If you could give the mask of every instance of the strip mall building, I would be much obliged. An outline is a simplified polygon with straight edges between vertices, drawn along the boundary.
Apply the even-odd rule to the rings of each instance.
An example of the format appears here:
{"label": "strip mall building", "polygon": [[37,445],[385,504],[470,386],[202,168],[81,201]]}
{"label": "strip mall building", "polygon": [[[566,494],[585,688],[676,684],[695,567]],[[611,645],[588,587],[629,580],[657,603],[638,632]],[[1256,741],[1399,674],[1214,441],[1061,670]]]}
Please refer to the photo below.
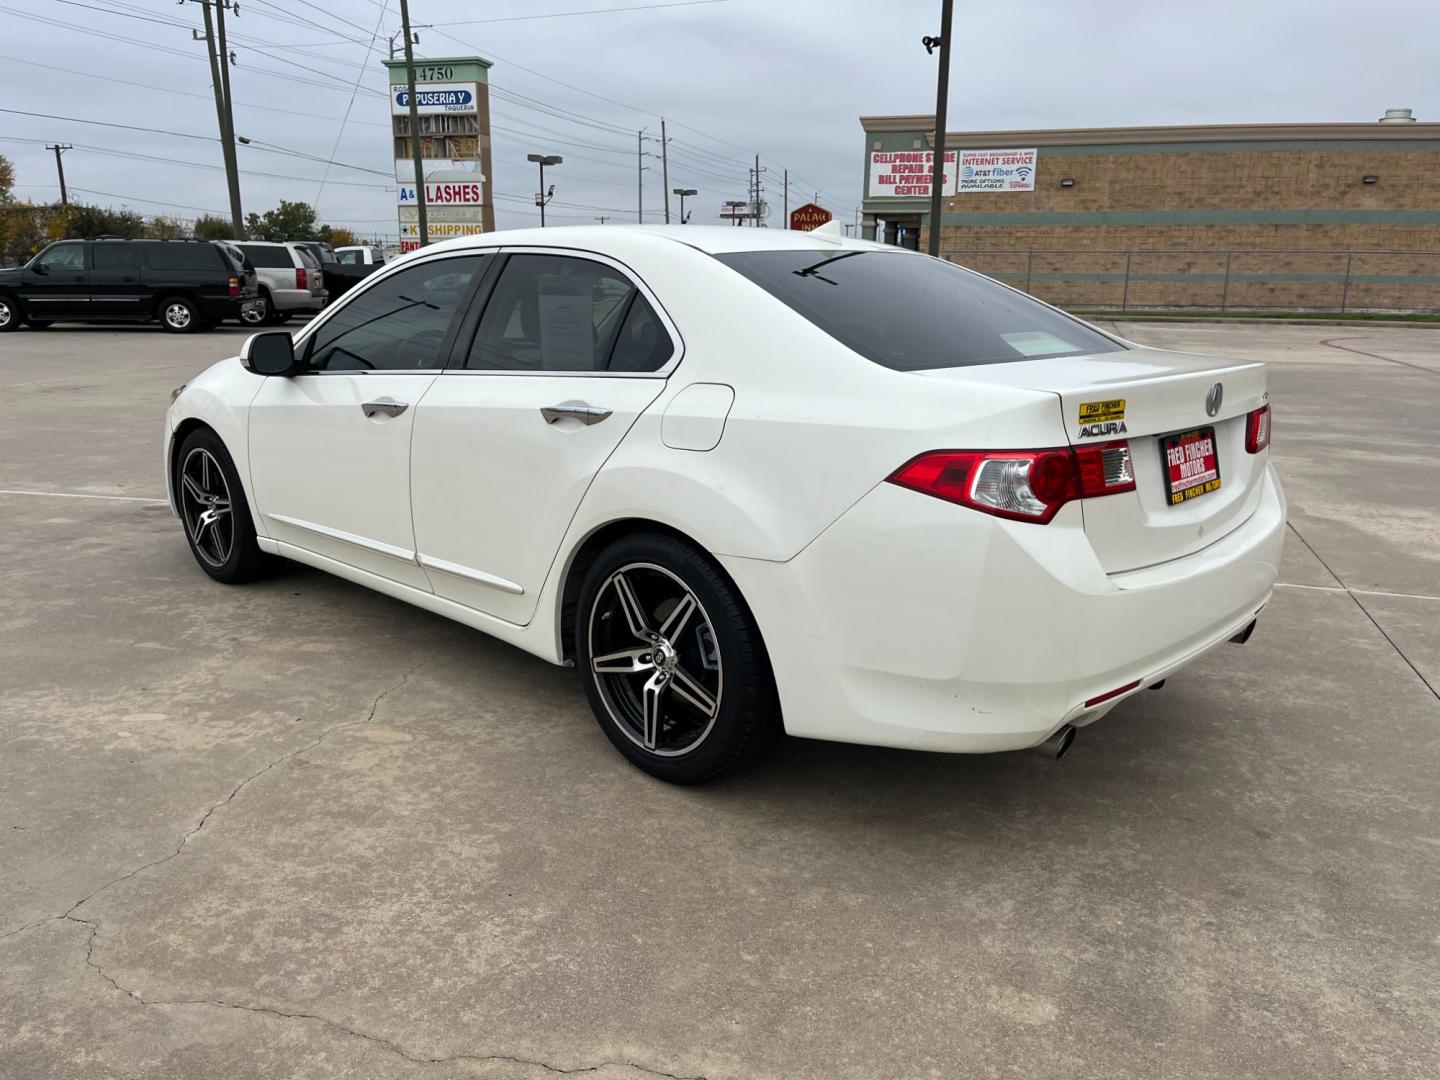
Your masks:
{"label": "strip mall building", "polygon": [[[1240,125],[948,133],[941,225],[941,254],[1049,300],[1076,307],[1352,310],[1440,310],[1440,124],[1412,122],[1407,111],[1392,110],[1387,122],[1359,124]],[[866,140],[863,236],[923,249],[927,240],[933,116],[861,117]]]}

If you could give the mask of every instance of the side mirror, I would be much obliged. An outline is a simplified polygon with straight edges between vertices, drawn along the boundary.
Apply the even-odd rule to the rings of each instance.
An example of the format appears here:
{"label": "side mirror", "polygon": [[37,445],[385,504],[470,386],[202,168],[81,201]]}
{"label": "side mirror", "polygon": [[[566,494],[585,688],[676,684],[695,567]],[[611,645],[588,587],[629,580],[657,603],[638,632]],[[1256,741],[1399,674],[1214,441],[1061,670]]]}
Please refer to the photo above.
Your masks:
{"label": "side mirror", "polygon": [[246,369],[255,374],[265,376],[290,377],[298,373],[299,367],[295,354],[293,340],[287,331],[270,331],[253,334],[246,340],[240,352],[240,360]]}
{"label": "side mirror", "polygon": [[49,271],[48,267],[42,262],[36,261],[31,268],[32,272],[38,275],[47,275]]}

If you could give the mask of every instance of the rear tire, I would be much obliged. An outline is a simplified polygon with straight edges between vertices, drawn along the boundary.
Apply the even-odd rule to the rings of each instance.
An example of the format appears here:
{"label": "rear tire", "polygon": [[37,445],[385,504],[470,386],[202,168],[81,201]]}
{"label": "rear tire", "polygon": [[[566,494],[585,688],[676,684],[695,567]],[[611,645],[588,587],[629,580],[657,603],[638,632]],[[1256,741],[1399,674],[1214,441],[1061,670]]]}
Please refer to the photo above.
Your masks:
{"label": "rear tire", "polygon": [[215,580],[228,584],[237,584],[260,578],[274,566],[274,558],[259,550],[247,500],[231,457],[219,437],[210,428],[198,428],[185,437],[177,455],[173,483],[189,547],[202,570]]}
{"label": "rear tire", "polygon": [[574,650],[585,692],[599,724],[614,746],[635,765],[659,779],[678,784],[701,784],[751,764],[770,750],[783,733],[779,702],[767,654],[753,616],[735,586],[710,557],[682,539],[660,532],[625,536],[604,550],[590,567],[581,586],[577,610]]}
{"label": "rear tire", "polygon": [[19,329],[21,322],[21,315],[19,306],[13,298],[4,294],[0,294],[0,332],[13,332]]}
{"label": "rear tire", "polygon": [[241,315],[240,320],[242,324],[250,327],[259,328],[271,325],[276,321],[272,300],[268,292],[261,289],[250,311]]}
{"label": "rear tire", "polygon": [[200,329],[202,322],[201,314],[194,300],[180,296],[172,296],[164,299],[159,306],[158,313],[162,328],[171,333],[191,333]]}

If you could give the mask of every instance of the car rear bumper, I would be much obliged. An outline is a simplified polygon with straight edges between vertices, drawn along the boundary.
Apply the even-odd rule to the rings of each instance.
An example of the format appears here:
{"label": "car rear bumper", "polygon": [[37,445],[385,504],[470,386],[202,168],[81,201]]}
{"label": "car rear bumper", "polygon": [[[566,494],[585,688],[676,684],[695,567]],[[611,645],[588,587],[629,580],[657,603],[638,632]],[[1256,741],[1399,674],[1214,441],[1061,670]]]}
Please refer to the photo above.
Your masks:
{"label": "car rear bumper", "polygon": [[[1246,522],[1200,552],[1141,570],[1107,576],[1085,536],[1079,504],[1070,504],[1047,526],[1004,521],[885,483],[876,487],[789,563],[721,557],[756,615],[775,671],[787,732],[802,736],[918,749],[977,752],[1017,749],[1040,743],[1064,723],[1086,724],[1243,630],[1267,603],[1278,573],[1287,509],[1274,469],[1267,466],[1259,506]],[[1091,707],[1084,703],[1133,682],[1137,686]]]}
{"label": "car rear bumper", "polygon": [[310,290],[284,289],[272,289],[270,293],[273,309],[278,312],[317,311],[322,310],[328,300],[328,292],[323,290],[314,294]]}

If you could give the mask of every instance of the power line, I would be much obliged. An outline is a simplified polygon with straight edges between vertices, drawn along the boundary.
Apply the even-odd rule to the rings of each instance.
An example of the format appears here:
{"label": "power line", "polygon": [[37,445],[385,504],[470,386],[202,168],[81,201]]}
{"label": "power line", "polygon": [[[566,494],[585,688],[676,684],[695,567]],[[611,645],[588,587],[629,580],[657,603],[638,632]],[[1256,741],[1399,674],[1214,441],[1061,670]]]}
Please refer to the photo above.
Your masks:
{"label": "power line", "polygon": [[[365,74],[365,68],[368,64],[375,40],[382,31],[383,22],[388,11],[388,0],[386,0],[369,42],[366,47],[366,53],[357,72],[354,87],[343,117],[340,123],[330,156],[332,160],[339,149],[340,143],[362,80]],[[317,191],[315,206],[317,210],[328,178],[331,166],[328,162]]]}

